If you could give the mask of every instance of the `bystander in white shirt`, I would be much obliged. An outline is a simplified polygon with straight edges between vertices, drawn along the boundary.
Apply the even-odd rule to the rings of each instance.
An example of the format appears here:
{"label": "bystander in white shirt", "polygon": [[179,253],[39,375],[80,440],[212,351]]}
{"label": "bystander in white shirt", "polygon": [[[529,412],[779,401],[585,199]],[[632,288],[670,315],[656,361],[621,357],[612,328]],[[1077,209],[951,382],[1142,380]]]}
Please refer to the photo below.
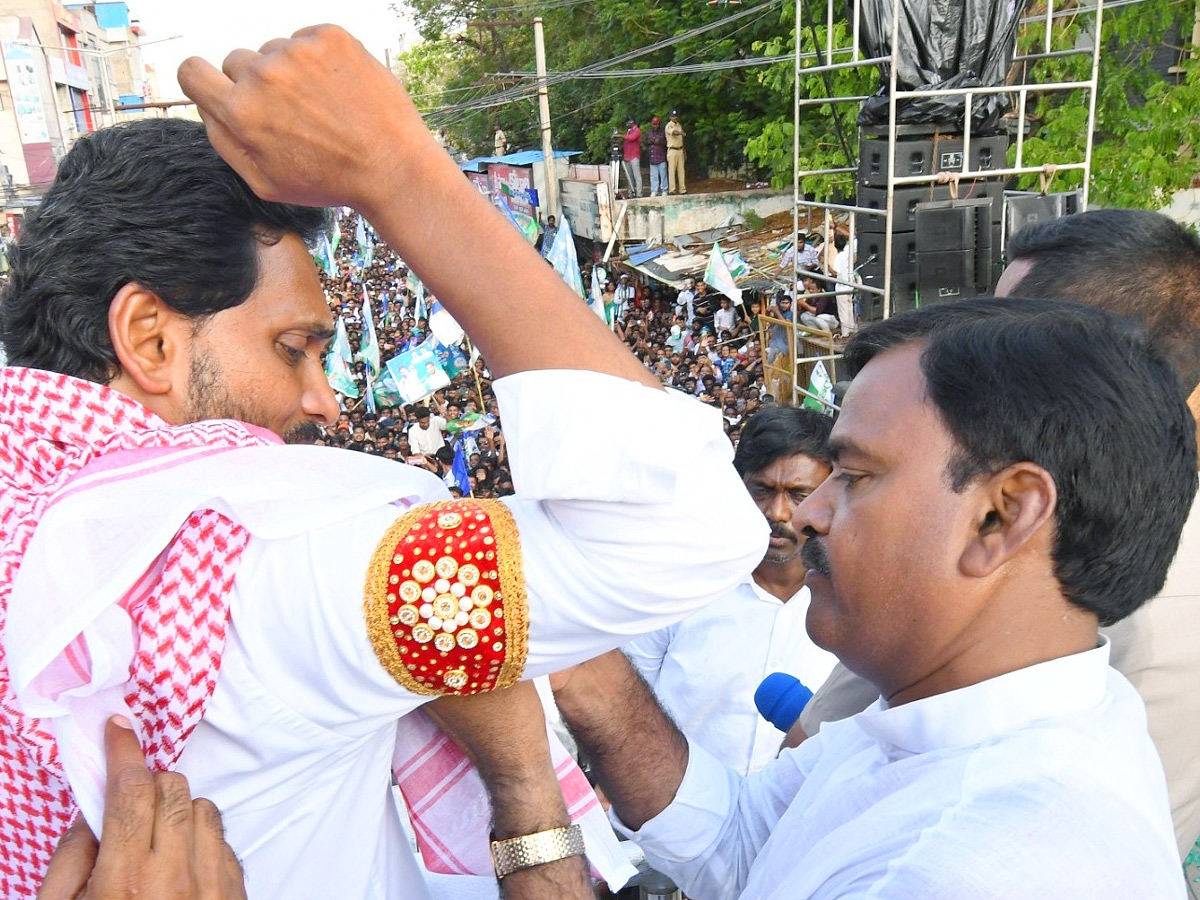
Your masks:
{"label": "bystander in white shirt", "polygon": [[721,307],[716,310],[714,314],[714,327],[718,336],[724,331],[732,331],[735,325],[736,319],[736,313],[731,305],[728,309]]}
{"label": "bystander in white shirt", "polygon": [[431,414],[424,428],[419,420],[409,426],[408,433],[410,447],[414,455],[433,455],[445,445],[444,433],[447,423],[446,419],[439,415]]}
{"label": "bystander in white shirt", "polygon": [[980,900],[996,898],[1053,898],[1057,900],[1174,900],[1186,892],[1174,840],[1161,764],[1148,735],[1143,704],[1132,686],[1110,666],[1106,639],[1097,649],[1025,668],[965,688],[888,709],[882,700],[855,717],[825,724],[818,734],[748,779],[734,773],[691,741],[688,769],[673,803],[633,835],[654,867],[671,875],[690,897],[705,900],[740,897],[761,900],[822,900],[919,898],[923,900]]}
{"label": "bystander in white shirt", "polygon": [[753,701],[754,692],[765,677],[775,671],[793,675],[815,692],[838,662],[834,655],[816,646],[808,636],[805,623],[811,593],[804,586],[785,603],[765,590],[750,577],[723,597],[683,621],[630,642],[623,649],[683,733],[730,768],[743,774],[761,769],[777,755],[784,735],[759,715]]}

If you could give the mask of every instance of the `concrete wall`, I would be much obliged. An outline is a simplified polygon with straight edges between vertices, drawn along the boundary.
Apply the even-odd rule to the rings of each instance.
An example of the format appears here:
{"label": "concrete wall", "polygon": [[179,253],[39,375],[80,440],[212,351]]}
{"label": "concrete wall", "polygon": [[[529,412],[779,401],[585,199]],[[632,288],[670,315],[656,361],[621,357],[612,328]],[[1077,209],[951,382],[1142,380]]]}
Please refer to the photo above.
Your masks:
{"label": "concrete wall", "polygon": [[638,242],[652,240],[667,241],[678,235],[707,230],[719,226],[732,215],[751,211],[763,218],[792,209],[793,193],[766,189],[755,190],[634,199],[624,202],[627,208],[620,232],[621,240]]}
{"label": "concrete wall", "polygon": [[1195,187],[1176,192],[1172,198],[1172,202],[1161,211],[1177,222],[1195,227],[1200,228],[1200,187]]}

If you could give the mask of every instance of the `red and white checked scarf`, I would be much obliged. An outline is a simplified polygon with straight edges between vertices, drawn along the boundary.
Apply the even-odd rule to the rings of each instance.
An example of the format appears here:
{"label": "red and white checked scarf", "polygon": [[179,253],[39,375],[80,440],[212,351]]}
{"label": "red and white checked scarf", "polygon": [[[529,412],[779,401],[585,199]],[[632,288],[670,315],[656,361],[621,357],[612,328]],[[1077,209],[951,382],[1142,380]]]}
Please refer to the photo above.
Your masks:
{"label": "red and white checked scarf", "polygon": [[[168,466],[172,449],[245,447],[272,442],[272,438],[233,421],[212,421],[173,427],[128,397],[97,384],[37,369],[0,369],[0,634],[4,633],[12,584],[35,528],[52,499],[88,464],[113,452],[150,451]],[[193,512],[154,564],[120,601],[136,627],[136,653],[125,699],[136,720],[149,763],[160,770],[173,767],[214,689],[226,635],[229,591],[249,535],[241,526],[211,510]],[[55,741],[44,722],[22,714],[12,690],[8,667],[0,643],[0,898],[34,897],[58,840],[78,811],[64,776]],[[79,640],[67,654],[80,679],[88,677],[87,647]]]}
{"label": "red and white checked scarf", "polygon": [[[489,876],[495,874],[490,849],[492,813],[483,779],[465,752],[421,709],[408,714],[398,732],[392,763],[394,778],[403,796],[425,869],[437,874]],[[581,769],[553,731],[547,728],[551,759],[570,819],[581,827],[592,874],[607,882],[612,891],[618,889],[637,873],[620,847],[597,796]]]}

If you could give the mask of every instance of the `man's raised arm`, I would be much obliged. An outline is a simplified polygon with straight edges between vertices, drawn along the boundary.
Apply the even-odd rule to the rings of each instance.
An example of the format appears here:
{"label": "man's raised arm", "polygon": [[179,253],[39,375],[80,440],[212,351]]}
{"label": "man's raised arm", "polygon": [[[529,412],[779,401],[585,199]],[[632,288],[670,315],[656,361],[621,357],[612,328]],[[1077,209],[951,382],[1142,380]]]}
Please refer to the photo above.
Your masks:
{"label": "man's raised arm", "polygon": [[214,146],[262,198],[315,206],[349,205],[365,214],[388,244],[411,266],[477,343],[495,377],[532,369],[588,369],[659,387],[657,382],[505,219],[481,196],[432,137],[401,84],[350,35],[335,26],[316,26],[264,45],[259,52],[237,49],[226,58],[222,72],[197,57],[185,61],[179,71],[180,86],[196,101]]}

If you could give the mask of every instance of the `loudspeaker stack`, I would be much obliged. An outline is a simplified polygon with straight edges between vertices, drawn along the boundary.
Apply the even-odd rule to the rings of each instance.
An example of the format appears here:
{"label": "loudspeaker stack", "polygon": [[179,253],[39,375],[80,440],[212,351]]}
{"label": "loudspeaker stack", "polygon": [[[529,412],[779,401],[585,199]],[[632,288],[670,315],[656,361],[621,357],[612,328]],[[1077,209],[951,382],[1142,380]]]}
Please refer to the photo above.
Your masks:
{"label": "loudspeaker stack", "polygon": [[[958,183],[958,200],[952,200],[949,184],[909,185],[895,188],[891,262],[891,294],[893,314],[931,302],[939,302],[991,291],[997,275],[1004,193],[1002,180],[981,178]],[[1008,135],[972,135],[969,161],[965,160],[962,134],[947,134],[918,126],[898,126],[894,168],[896,177],[935,175],[941,172],[1002,170],[1006,165]],[[880,211],[876,214],[858,213],[856,263],[864,285],[883,289],[886,254],[887,154],[887,131],[864,129],[860,138],[856,206]],[[861,291],[861,317],[865,322],[883,318],[882,296]],[[928,218],[921,213],[926,210],[954,210]]]}

